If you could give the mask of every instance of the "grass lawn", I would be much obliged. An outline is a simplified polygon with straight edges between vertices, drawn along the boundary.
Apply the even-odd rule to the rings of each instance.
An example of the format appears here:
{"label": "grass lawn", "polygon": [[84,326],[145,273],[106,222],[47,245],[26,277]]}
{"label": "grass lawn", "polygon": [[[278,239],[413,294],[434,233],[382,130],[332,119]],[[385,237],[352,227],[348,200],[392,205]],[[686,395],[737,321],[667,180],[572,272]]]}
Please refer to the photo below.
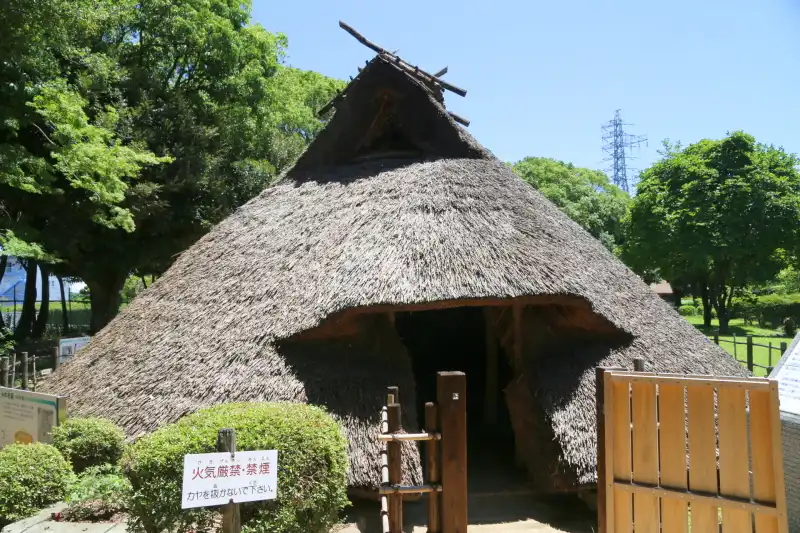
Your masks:
{"label": "grass lawn", "polygon": [[[753,357],[754,365],[760,365],[764,367],[776,365],[780,357],[780,342],[790,343],[792,339],[782,336],[780,331],[760,328],[756,325],[746,325],[742,319],[735,319],[730,322],[730,334],[719,337],[720,345],[745,366],[747,357],[746,336],[752,334],[754,344]],[[712,328],[704,328],[702,316],[683,317],[708,336],[712,336],[718,333],[718,323],[716,319],[712,320]],[[766,374],[765,368],[754,366],[754,375],[761,376]],[[771,342],[774,349],[767,348]],[[734,336],[736,341],[734,346]]]}

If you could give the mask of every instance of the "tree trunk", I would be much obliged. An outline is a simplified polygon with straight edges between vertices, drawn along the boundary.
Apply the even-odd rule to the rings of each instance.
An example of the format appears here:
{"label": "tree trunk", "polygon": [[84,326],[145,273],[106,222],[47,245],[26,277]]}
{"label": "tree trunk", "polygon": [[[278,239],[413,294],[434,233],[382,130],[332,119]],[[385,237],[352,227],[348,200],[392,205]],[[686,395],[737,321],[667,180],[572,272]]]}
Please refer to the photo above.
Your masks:
{"label": "tree trunk", "polygon": [[712,319],[712,306],[711,299],[707,285],[705,283],[701,283],[700,286],[701,297],[703,308],[703,320],[705,328],[710,328]]}
{"label": "tree trunk", "polygon": [[26,279],[22,311],[13,337],[17,341],[23,341],[30,337],[33,325],[36,315],[36,309],[35,309],[37,293],[36,289],[37,269],[37,262],[31,258],[26,261]]}
{"label": "tree trunk", "polygon": [[114,274],[110,273],[100,278],[91,280],[87,279],[86,282],[90,292],[91,312],[91,334],[95,334],[108,324],[118,313],[121,303],[121,291],[124,285],[126,276],[123,274]]}
{"label": "tree trunk", "polygon": [[[7,265],[8,260],[8,256],[2,255],[0,258],[0,283],[1,285],[4,276]],[[2,308],[0,308],[0,334],[2,334],[2,330],[5,328],[5,324],[3,316]]]}
{"label": "tree trunk", "polygon": [[67,336],[69,332],[69,320],[68,311],[63,278],[60,274],[57,278],[59,284],[61,305],[62,315],[62,335]]}
{"label": "tree trunk", "polygon": [[36,339],[40,339],[44,336],[49,319],[49,305],[50,297],[49,288],[50,266],[42,263],[39,267],[41,278],[41,289],[42,295],[38,315],[32,327],[32,338]]}
{"label": "tree trunk", "polygon": [[729,331],[729,325],[731,318],[731,308],[734,289],[733,287],[730,288],[723,286],[716,291],[715,306],[718,315],[719,325],[719,330],[721,334],[727,334]]}

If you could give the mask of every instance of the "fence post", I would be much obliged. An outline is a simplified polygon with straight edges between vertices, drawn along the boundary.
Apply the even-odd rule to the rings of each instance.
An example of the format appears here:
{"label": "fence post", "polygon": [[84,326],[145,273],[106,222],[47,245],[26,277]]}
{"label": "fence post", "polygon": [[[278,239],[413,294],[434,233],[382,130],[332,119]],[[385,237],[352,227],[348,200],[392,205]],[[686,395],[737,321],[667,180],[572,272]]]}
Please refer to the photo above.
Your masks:
{"label": "fence post", "polygon": [[719,335],[717,334],[715,334],[713,338],[715,344],[719,345],[720,344]]}
{"label": "fence post", "polygon": [[442,488],[441,505],[443,513],[441,519],[441,533],[467,533],[468,502],[467,481],[467,462],[466,377],[463,372],[437,372],[437,402],[441,439],[441,476]]}
{"label": "fence post", "polygon": [[753,339],[752,335],[747,335],[746,339],[747,353],[747,367],[749,371],[753,372],[754,365],[753,364],[753,351],[754,353]]}
{"label": "fence post", "polygon": [[9,380],[10,375],[9,368],[9,357],[2,357],[0,360],[0,386],[5,387],[10,387]]}
{"label": "fence post", "polygon": [[57,371],[60,365],[60,355],[59,348],[55,347],[53,351],[53,372]]}
{"label": "fence post", "polygon": [[[432,485],[438,484],[440,480],[439,442],[435,440],[431,440],[426,443],[427,453],[426,466],[428,483]],[[427,533],[441,533],[440,514],[440,495],[438,491],[429,492],[428,499],[428,516]],[[425,431],[429,433],[435,433],[439,430],[436,404],[429,402],[425,404]]]}
{"label": "fence post", "polygon": [[[402,443],[399,441],[389,441],[387,445],[389,477],[389,482],[391,486],[400,486],[402,483]],[[388,496],[389,512],[389,525],[391,533],[401,533],[403,530],[403,508],[402,501],[403,495],[400,493],[393,493]],[[402,429],[401,420],[401,406],[397,403],[391,403],[387,405],[388,425],[389,434],[399,433]],[[389,396],[394,400],[394,396],[391,393]]]}
{"label": "fence post", "polygon": [[22,381],[21,388],[24,390],[28,390],[29,369],[28,366],[29,363],[28,358],[28,352],[22,352],[21,368],[22,376]]}
{"label": "fence post", "polygon": [[779,358],[783,356],[786,353],[787,349],[787,343],[784,341],[783,340],[780,344],[780,354]]}
{"label": "fence post", "polygon": [[[241,529],[240,504],[234,503],[231,499],[230,503],[224,505],[222,513],[222,533],[240,533]],[[236,451],[236,442],[234,429],[227,428],[218,430],[217,447],[217,452],[229,452],[233,458]]]}

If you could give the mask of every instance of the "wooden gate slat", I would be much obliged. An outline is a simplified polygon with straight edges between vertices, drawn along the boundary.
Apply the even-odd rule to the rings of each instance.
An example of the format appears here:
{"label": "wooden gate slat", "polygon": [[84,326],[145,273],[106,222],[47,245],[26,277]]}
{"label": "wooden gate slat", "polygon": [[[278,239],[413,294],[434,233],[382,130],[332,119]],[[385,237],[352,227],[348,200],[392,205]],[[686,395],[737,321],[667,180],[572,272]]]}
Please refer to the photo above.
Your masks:
{"label": "wooden gate slat", "polygon": [[[613,477],[617,480],[630,482],[632,478],[630,398],[629,391],[629,384],[625,382],[618,382],[611,384],[612,392],[611,400],[613,435]],[[633,528],[632,503],[633,494],[614,491],[613,527],[609,533],[632,533]]]}
{"label": "wooden gate slat", "polygon": [[[686,491],[687,485],[686,442],[686,418],[684,394],[684,387],[673,385],[659,385],[659,437],[660,477],[662,486]],[[688,521],[687,516],[688,506],[686,502],[671,498],[662,498],[661,503],[662,513],[661,517],[663,532],[687,533],[688,527]]]}
{"label": "wooden gate slat", "polygon": [[[728,388],[718,390],[719,459],[720,479],[720,495],[741,498],[749,498],[750,494],[748,449],[747,445],[746,396],[745,390]],[[752,533],[751,512],[722,507],[722,521],[724,533]]]}
{"label": "wooden gate slat", "polygon": [[[654,383],[641,382],[632,384],[632,445],[633,467],[633,481],[648,484],[658,484],[658,442],[656,404],[656,387]],[[657,497],[649,494],[634,494],[634,528],[637,533],[659,533],[659,502]]]}
{"label": "wooden gate slat", "polygon": [[[750,429],[753,484],[753,498],[758,501],[774,502],[776,497],[774,468],[773,463],[773,431],[771,419],[769,393],[750,390]],[[775,533],[779,531],[777,517],[758,515],[755,516],[756,533]]]}
{"label": "wooden gate slat", "polygon": [[[714,494],[718,493],[714,400],[714,388],[690,387],[687,392],[688,400],[688,421],[689,461],[690,465],[689,482],[690,490]],[[716,533],[719,527],[718,512],[718,507],[696,503],[691,504],[691,527],[692,533]]]}

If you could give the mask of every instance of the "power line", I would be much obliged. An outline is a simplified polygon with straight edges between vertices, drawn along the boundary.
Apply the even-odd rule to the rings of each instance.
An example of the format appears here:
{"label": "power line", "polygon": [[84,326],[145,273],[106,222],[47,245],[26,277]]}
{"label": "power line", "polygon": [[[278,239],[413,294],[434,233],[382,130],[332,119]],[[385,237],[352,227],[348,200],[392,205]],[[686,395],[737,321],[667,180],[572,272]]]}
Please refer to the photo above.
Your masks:
{"label": "power line", "polygon": [[608,156],[603,162],[610,162],[611,166],[604,170],[611,173],[613,183],[629,194],[631,193],[631,184],[628,179],[628,170],[636,171],[628,167],[627,160],[636,158],[629,155],[630,148],[639,148],[642,143],[647,143],[647,136],[626,134],[623,127],[632,125],[622,121],[619,108],[617,109],[613,119],[602,125],[603,150]]}

